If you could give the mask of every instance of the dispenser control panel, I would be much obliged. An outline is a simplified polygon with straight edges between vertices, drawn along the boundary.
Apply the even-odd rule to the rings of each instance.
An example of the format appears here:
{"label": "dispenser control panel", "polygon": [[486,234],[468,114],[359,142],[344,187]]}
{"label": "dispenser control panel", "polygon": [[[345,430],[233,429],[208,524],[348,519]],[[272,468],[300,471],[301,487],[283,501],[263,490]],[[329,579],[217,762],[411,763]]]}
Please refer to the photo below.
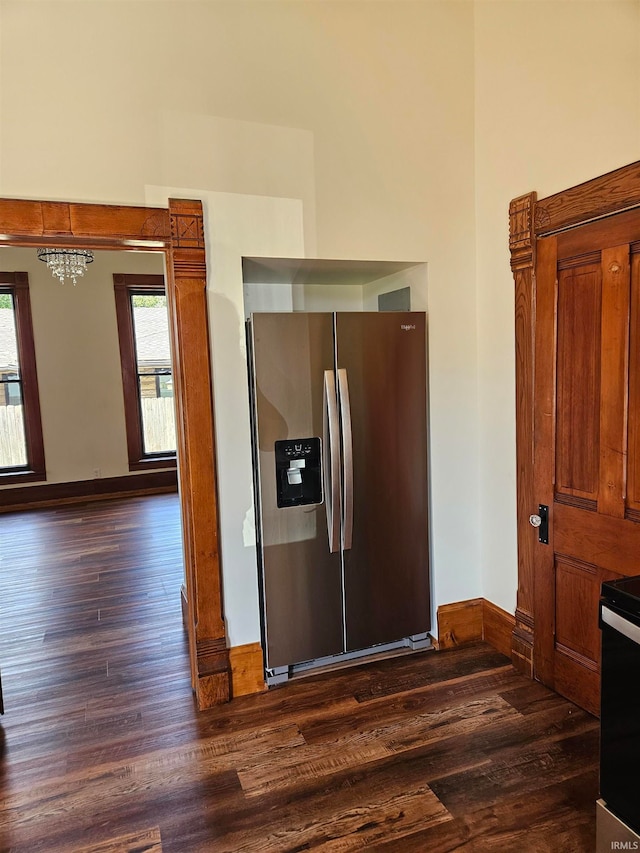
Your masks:
{"label": "dispenser control panel", "polygon": [[317,437],[281,440],[275,442],[276,484],[277,493],[277,506],[281,508],[322,503],[321,439]]}

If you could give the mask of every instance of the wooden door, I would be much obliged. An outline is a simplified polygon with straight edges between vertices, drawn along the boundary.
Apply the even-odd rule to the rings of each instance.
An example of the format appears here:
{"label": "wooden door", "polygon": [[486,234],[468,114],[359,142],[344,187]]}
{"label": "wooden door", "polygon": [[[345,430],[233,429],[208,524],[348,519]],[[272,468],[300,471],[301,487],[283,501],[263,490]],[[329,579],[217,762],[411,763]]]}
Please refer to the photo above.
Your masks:
{"label": "wooden door", "polygon": [[534,499],[549,508],[548,545],[538,541],[534,547],[535,604],[534,675],[593,714],[599,714],[600,631],[598,625],[598,601],[603,580],[640,574],[640,212],[631,211],[537,240],[535,307],[534,451]]}

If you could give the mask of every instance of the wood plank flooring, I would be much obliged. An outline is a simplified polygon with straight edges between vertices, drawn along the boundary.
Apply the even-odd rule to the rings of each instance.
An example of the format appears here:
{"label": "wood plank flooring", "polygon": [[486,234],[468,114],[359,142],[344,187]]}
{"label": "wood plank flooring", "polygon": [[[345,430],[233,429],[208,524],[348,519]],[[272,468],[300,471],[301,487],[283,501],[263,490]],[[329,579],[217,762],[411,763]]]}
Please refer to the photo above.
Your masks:
{"label": "wood plank flooring", "polygon": [[173,494],[0,516],[0,657],[6,714],[0,718],[0,852],[13,853],[272,853],[283,851],[438,853],[446,851],[593,851],[598,771],[598,721],[540,685],[517,675],[508,660],[484,644],[443,652],[428,651],[310,677],[198,714],[190,690],[186,638],[182,630],[179,593],[182,573],[178,500]]}

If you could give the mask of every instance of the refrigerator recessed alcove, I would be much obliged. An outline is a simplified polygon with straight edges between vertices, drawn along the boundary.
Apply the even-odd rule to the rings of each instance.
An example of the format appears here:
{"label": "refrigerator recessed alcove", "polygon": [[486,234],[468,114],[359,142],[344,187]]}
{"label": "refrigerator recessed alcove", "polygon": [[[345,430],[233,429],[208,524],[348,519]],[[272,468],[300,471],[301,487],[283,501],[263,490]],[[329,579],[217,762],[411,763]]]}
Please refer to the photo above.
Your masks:
{"label": "refrigerator recessed alcove", "polygon": [[430,647],[430,597],[428,507],[426,308],[426,264],[417,263],[244,257],[242,262],[248,349],[259,584],[266,681],[270,686],[320,666],[349,663],[371,654],[389,654]]}
{"label": "refrigerator recessed alcove", "polygon": [[385,296],[402,291],[410,293],[410,310],[427,311],[427,264],[422,262],[251,257],[242,257],[245,320],[252,312],[279,311],[377,311]]}

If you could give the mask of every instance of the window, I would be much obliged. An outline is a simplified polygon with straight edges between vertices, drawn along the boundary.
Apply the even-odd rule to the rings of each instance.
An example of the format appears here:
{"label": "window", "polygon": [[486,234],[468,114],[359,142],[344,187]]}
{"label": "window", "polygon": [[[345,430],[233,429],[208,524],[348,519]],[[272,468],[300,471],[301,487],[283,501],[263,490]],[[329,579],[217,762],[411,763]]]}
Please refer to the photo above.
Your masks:
{"label": "window", "polygon": [[8,273],[0,271],[0,484],[41,480],[46,479],[42,431],[29,293],[28,276],[23,272]]}
{"label": "window", "polygon": [[163,275],[130,275],[118,274],[113,276],[122,371],[129,464],[130,471],[145,468],[176,467],[176,445],[173,382],[170,349],[166,294]]}

